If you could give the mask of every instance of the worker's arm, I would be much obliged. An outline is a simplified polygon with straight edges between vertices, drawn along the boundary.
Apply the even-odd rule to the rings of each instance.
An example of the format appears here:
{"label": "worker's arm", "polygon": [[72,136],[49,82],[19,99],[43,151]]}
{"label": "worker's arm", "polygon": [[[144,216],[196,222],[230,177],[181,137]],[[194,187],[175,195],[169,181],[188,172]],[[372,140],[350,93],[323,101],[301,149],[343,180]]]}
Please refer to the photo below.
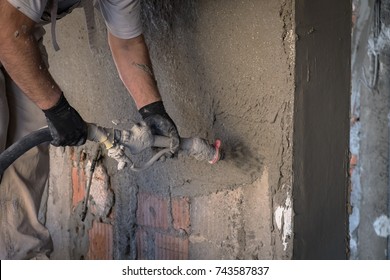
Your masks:
{"label": "worker's arm", "polygon": [[129,92],[132,96],[137,108],[139,109],[153,102],[161,101],[161,97],[158,90],[152,69],[151,61],[150,60],[148,50],[142,35],[131,39],[120,39],[109,33],[109,44],[121,79]]}
{"label": "worker's arm", "polygon": [[33,35],[34,26],[37,24],[5,0],[0,0],[0,25],[1,29],[0,36],[0,60],[3,65],[11,77],[27,96],[41,109],[47,109],[53,107],[58,101],[61,95],[61,90],[50,74],[40,54],[38,44]]}
{"label": "worker's arm", "polygon": [[161,99],[154,76],[147,46],[144,39],[143,35],[130,39],[122,39],[115,36],[109,32],[109,43],[113,56],[116,65],[121,79],[132,97],[141,115],[145,121],[151,128],[153,133],[171,137],[171,150],[174,154],[179,148],[179,138],[176,126],[172,120],[166,112]]}
{"label": "worker's arm", "polygon": [[50,74],[44,62],[40,53],[38,43],[34,37],[33,31],[36,23],[5,0],[0,0],[0,61],[13,80],[21,89],[45,114],[51,134],[53,138],[52,144],[56,146],[79,145],[83,144],[86,140],[87,136],[87,126],[80,116],[69,104],[63,95],[61,90]]}

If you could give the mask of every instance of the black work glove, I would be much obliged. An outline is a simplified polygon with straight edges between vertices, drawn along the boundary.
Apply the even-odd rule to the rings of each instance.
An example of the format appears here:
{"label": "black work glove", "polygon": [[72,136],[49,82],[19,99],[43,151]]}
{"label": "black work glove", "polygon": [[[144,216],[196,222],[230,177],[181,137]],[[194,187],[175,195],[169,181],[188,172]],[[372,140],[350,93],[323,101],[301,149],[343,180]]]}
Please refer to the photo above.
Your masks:
{"label": "black work glove", "polygon": [[46,117],[48,125],[52,138],[51,144],[55,146],[74,146],[83,145],[86,141],[88,134],[88,129],[86,124],[78,113],[74,108],[70,106],[63,94],[62,94],[57,104],[51,108],[43,111]]}
{"label": "black work glove", "polygon": [[172,154],[175,154],[179,149],[180,144],[180,140],[176,126],[172,120],[166,112],[162,101],[158,101],[147,105],[139,109],[139,114],[140,113],[143,119],[150,128],[152,132],[152,134],[156,135],[160,135],[168,137],[171,139],[170,146],[170,150]]}

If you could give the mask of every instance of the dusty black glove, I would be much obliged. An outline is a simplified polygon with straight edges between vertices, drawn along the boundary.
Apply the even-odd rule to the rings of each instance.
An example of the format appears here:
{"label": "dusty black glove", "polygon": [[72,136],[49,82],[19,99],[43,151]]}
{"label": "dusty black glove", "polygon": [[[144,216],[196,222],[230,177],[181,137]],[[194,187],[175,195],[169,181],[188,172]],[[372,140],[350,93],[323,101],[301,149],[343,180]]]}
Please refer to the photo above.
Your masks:
{"label": "dusty black glove", "polygon": [[49,129],[53,139],[51,142],[52,145],[57,146],[74,146],[83,145],[87,139],[88,133],[88,129],[86,124],[78,113],[74,108],[70,106],[63,94],[62,94],[57,104],[51,108],[43,111],[46,117]]}
{"label": "dusty black glove", "polygon": [[172,120],[166,112],[162,101],[159,101],[152,103],[141,108],[139,111],[143,119],[150,128],[153,134],[165,136],[171,139],[170,145],[170,149],[171,153],[175,154],[179,149],[180,144],[180,140],[176,126]]}

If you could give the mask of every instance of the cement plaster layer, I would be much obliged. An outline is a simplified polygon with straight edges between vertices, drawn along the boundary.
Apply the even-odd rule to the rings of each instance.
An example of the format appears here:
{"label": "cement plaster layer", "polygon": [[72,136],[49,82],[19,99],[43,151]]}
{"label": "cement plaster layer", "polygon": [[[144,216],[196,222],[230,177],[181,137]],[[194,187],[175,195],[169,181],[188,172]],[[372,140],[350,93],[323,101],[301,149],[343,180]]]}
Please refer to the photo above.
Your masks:
{"label": "cement plaster layer", "polygon": [[[180,135],[184,137],[197,136],[213,141],[217,137],[222,139],[226,155],[225,160],[214,166],[182,156],[157,163],[149,170],[136,174],[127,169],[117,171],[113,161],[106,158],[104,160],[115,196],[115,253],[114,258],[136,258],[134,231],[136,226],[137,192],[148,192],[167,197],[188,196],[191,202],[191,231],[187,233],[190,241],[190,258],[201,258],[204,248],[209,249],[207,257],[226,259],[248,258],[271,259],[292,258],[291,227],[285,222],[291,218],[292,212],[282,220],[287,224],[282,227],[275,226],[274,213],[280,207],[287,208],[292,185],[292,109],[294,86],[293,70],[295,37],[293,30],[293,12],[292,1],[224,1],[181,1],[143,1],[145,32],[151,55],[157,81],[167,110],[177,125]],[[61,50],[56,53],[51,50],[49,37],[47,39],[52,72],[70,102],[86,120],[104,126],[113,126],[111,120],[119,121],[119,127],[127,128],[129,121],[139,120],[136,108],[117,75],[105,39],[105,29],[100,17],[97,17],[100,44],[98,52],[90,53],[82,12],[78,10],[57,23],[57,36]],[[228,234],[209,231],[223,221],[217,217],[222,209],[229,209],[234,221],[228,219],[220,225]],[[52,163],[52,184],[59,180],[56,162],[61,162],[64,155],[53,153]],[[69,209],[68,201],[50,200],[53,218],[61,209]],[[63,229],[47,224],[55,237],[63,235],[69,224],[64,219]],[[77,258],[83,254],[73,250],[71,255],[58,253],[57,257]],[[134,161],[141,161],[152,155],[150,150],[142,155],[134,157]],[[75,246],[73,240],[75,236],[70,229],[69,246]],[[77,219],[74,210],[69,210],[70,219]],[[216,205],[207,205],[213,199],[217,199]],[[231,241],[230,249],[222,246]],[[77,244],[81,251],[85,244]],[[88,145],[80,149],[90,150]],[[203,209],[206,204],[210,212]],[[208,230],[206,222],[212,225]],[[197,238],[202,233],[204,238]]]}
{"label": "cement plaster layer", "polygon": [[351,1],[317,1],[296,1],[295,5],[296,17],[296,31],[298,38],[296,46],[296,89],[294,111],[294,189],[293,193],[295,217],[294,222],[294,258],[301,259],[346,259],[348,250],[347,211],[348,162],[351,64],[350,60],[351,38]]}

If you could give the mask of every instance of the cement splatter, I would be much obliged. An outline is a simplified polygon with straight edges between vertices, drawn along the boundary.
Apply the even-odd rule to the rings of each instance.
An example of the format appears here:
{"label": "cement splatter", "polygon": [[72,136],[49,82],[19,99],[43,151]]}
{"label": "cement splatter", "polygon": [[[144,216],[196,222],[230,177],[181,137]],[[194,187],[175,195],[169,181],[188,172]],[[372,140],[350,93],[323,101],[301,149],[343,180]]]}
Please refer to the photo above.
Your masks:
{"label": "cement splatter", "polygon": [[390,219],[385,215],[381,215],[381,216],[377,218],[373,224],[374,229],[377,235],[381,237],[388,238],[386,237],[390,236]]}
{"label": "cement splatter", "polygon": [[[110,187],[109,182],[109,178],[107,172],[103,166],[104,165],[98,165],[93,175],[90,194],[91,198],[91,205],[90,209],[92,214],[97,217],[103,219],[107,218],[113,206],[114,202],[114,194]],[[90,168],[91,162],[88,162],[86,168],[86,172],[90,172]]]}
{"label": "cement splatter", "polygon": [[285,252],[288,244],[288,240],[291,236],[292,232],[292,202],[290,193],[287,193],[287,197],[284,205],[282,206],[278,206],[276,209],[274,214],[277,227],[282,234],[282,242],[284,249]]}
{"label": "cement splatter", "polygon": [[249,174],[253,177],[258,177],[261,173],[263,166],[263,157],[256,151],[251,150],[246,146],[243,143],[237,142],[232,144],[228,143],[227,144],[223,143],[222,145],[223,155],[223,161],[227,163],[232,164],[241,170],[245,173]]}

